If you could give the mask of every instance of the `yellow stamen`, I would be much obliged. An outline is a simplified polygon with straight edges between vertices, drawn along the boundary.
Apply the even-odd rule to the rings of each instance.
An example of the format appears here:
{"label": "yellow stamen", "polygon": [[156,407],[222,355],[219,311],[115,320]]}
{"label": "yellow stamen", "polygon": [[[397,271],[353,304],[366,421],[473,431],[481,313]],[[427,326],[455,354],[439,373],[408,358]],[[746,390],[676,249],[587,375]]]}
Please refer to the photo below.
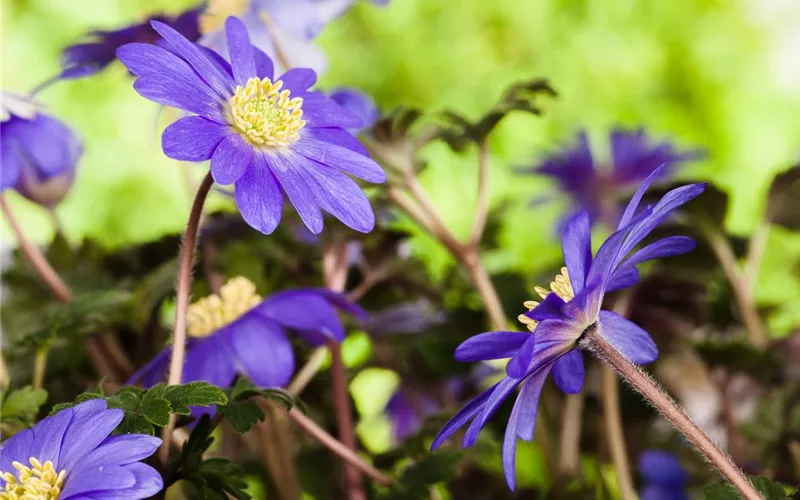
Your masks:
{"label": "yellow stamen", "polygon": [[[550,284],[550,290],[538,286],[534,287],[535,292],[543,299],[547,297],[550,293],[554,293],[565,302],[568,302],[574,298],[574,292],[569,277],[568,271],[566,267],[562,267],[560,275],[559,273]],[[525,324],[532,333],[537,326],[538,322],[521,313],[517,318],[521,323]],[[530,311],[538,306],[540,302],[532,301],[526,301],[522,304]]]}
{"label": "yellow stamen", "polygon": [[207,337],[220,328],[234,321],[261,302],[261,297],[257,294],[255,285],[244,277],[235,277],[220,288],[220,295],[211,295],[201,299],[189,306],[187,314],[188,334],[195,337]]}
{"label": "yellow stamen", "polygon": [[234,94],[229,101],[229,120],[231,125],[254,146],[272,148],[286,147],[299,139],[299,132],[305,125],[302,108],[303,98],[291,98],[289,90],[281,90],[283,82],[279,80],[273,83],[270,79],[253,77],[249,79],[244,87],[238,85]]}
{"label": "yellow stamen", "polygon": [[226,19],[230,16],[241,17],[246,13],[250,6],[250,0],[206,0],[206,7],[199,18],[199,26],[201,34],[205,35],[219,31],[224,25]]}
{"label": "yellow stamen", "polygon": [[57,500],[61,493],[66,474],[65,470],[56,473],[53,463],[47,460],[44,464],[32,456],[29,460],[31,467],[26,466],[16,461],[12,462],[12,466],[18,471],[18,478],[11,472],[0,472],[0,478],[6,482],[5,487],[0,489],[0,500]]}

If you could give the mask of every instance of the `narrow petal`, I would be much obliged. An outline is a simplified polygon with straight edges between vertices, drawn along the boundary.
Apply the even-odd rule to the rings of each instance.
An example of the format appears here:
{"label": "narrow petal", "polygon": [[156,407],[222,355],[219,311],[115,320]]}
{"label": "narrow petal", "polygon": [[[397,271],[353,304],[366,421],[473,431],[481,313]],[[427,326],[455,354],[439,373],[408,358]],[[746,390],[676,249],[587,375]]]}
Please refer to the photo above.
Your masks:
{"label": "narrow petal", "polygon": [[118,48],[116,52],[117,57],[128,69],[132,73],[138,76],[154,73],[161,73],[167,68],[179,67],[188,65],[174,54],[156,45],[147,43],[129,43]]}
{"label": "narrow petal", "polygon": [[253,47],[254,56],[256,69],[256,73],[259,78],[268,78],[273,81],[274,73],[274,66],[273,62],[268,55],[256,47]]}
{"label": "narrow petal", "polygon": [[567,303],[555,293],[550,293],[534,309],[526,313],[525,316],[538,321],[553,319],[562,319],[564,316],[562,311],[565,304]]}
{"label": "narrow petal", "polygon": [[305,157],[361,179],[375,183],[384,183],[387,178],[385,173],[381,167],[369,157],[357,153],[347,148],[338,146],[334,143],[326,142],[310,137],[306,137],[292,145],[292,149]]}
{"label": "narrow petal", "polygon": [[513,356],[520,347],[533,336],[529,333],[504,331],[498,331],[479,334],[468,339],[460,345],[458,347],[455,352],[455,359],[462,362],[471,362],[507,358]]}
{"label": "narrow petal", "polygon": [[504,377],[498,384],[486,402],[481,412],[470,425],[465,434],[462,445],[465,448],[474,445],[481,430],[503,402],[514,390],[521,381],[520,379]]}
{"label": "narrow petal", "polygon": [[606,292],[610,292],[627,288],[634,286],[639,280],[639,271],[634,267],[633,267],[622,270],[618,269],[613,274],[606,286]]}
{"label": "narrow petal", "polygon": [[330,339],[341,341],[345,338],[345,331],[333,306],[322,296],[314,290],[299,289],[280,292],[270,296],[254,309],[259,314],[289,328],[304,331],[315,331]]}
{"label": "narrow petal", "polygon": [[592,255],[591,250],[591,226],[589,216],[587,212],[581,211],[573,218],[568,221],[564,230],[562,242],[562,249],[565,263],[569,273],[569,279],[573,289],[576,294],[583,289],[588,271],[591,264]]}
{"label": "narrow petal", "polygon": [[207,88],[194,76],[191,80],[179,77],[155,73],[151,73],[138,78],[134,83],[134,88],[139,94],[148,99],[163,105],[185,110],[213,120],[219,123],[224,123],[225,119],[222,109],[222,104],[217,97],[210,94]]}
{"label": "narrow petal", "polygon": [[497,383],[485,391],[473,399],[468,403],[446,424],[435,438],[429,450],[433,451],[437,448],[481,411],[486,402],[497,387]]}
{"label": "narrow petal", "polygon": [[282,328],[275,323],[252,311],[244,315],[235,322],[217,333],[224,336],[235,354],[240,369],[259,387],[283,387],[288,383],[294,373],[295,365],[294,353],[290,342]]}
{"label": "narrow petal", "polygon": [[208,58],[198,47],[168,25],[157,21],[152,21],[152,26],[199,75],[219,96],[226,99],[232,95],[231,91],[233,83],[228,75],[226,75],[212,62]]}
{"label": "narrow petal", "polygon": [[368,233],[374,228],[375,216],[368,198],[356,183],[345,175],[331,168],[304,158],[306,164],[304,165],[310,186],[314,186],[312,193],[321,208],[335,217],[350,228],[363,233]]}
{"label": "narrow petal", "polygon": [[585,377],[585,369],[582,351],[574,349],[558,359],[555,363],[552,370],[554,381],[562,391],[568,394],[576,394],[580,392],[583,386]]}
{"label": "narrow petal", "polygon": [[331,291],[331,290],[324,288],[312,288],[311,290],[322,296],[332,305],[339,310],[347,313],[359,320],[366,320],[369,314],[359,305],[349,300],[345,294]]}
{"label": "narrow petal", "polygon": [[158,437],[136,434],[123,434],[106,438],[101,445],[80,456],[76,457],[76,461],[69,466],[62,466],[68,470],[107,465],[126,465],[143,459],[152,455],[158,448],[162,441]]}
{"label": "narrow petal", "polygon": [[677,255],[693,251],[696,245],[693,239],[685,236],[673,236],[664,238],[646,246],[635,253],[624,262],[613,274],[624,272],[643,262]]}
{"label": "narrow petal", "polygon": [[510,377],[520,379],[536,371],[542,366],[550,363],[571,349],[582,333],[582,326],[561,320],[545,320],[538,324],[531,339],[527,340],[507,364],[506,371]]}
{"label": "narrow petal", "polygon": [[618,350],[629,360],[638,364],[646,364],[655,361],[658,357],[657,347],[648,333],[640,327],[614,312],[602,310],[599,314],[599,325],[601,334]]}
{"label": "narrow petal", "polygon": [[[33,456],[30,451],[35,439],[32,429],[25,429],[9,438],[0,445],[0,471],[5,472],[12,472],[18,478],[18,473],[11,463],[15,461],[23,462]],[[5,482],[0,478],[0,487],[5,486]]]}
{"label": "narrow petal", "polygon": [[106,490],[114,490],[132,487],[136,484],[136,478],[134,474],[121,466],[113,465],[95,465],[97,466],[87,467],[70,471],[61,494],[61,498],[70,498],[85,493]]}
{"label": "narrow petal", "polygon": [[335,144],[341,147],[346,148],[359,154],[369,157],[369,153],[360,141],[350,133],[343,129],[336,127],[330,127],[326,128],[318,128],[308,129],[303,135],[323,142]]}
{"label": "narrow petal", "polygon": [[182,380],[182,384],[194,381],[205,381],[223,387],[228,387],[235,377],[236,369],[232,352],[227,342],[221,336],[213,335],[192,344],[191,348],[187,349],[185,365]]}
{"label": "narrow petal", "polygon": [[34,440],[30,448],[30,456],[35,457],[43,463],[48,460],[53,462],[54,466],[58,469],[62,440],[68,426],[73,416],[73,411],[70,407],[40,421],[32,430],[34,434]]}
{"label": "narrow petal", "polygon": [[289,89],[292,94],[304,92],[310,87],[315,84],[317,78],[316,74],[312,69],[304,68],[294,68],[289,70],[280,77],[278,79],[284,82],[283,88]]}
{"label": "narrow petal", "polygon": [[631,227],[648,218],[652,213],[651,208],[646,208],[632,220],[630,224],[624,228],[615,232],[606,239],[597,252],[592,262],[586,281],[586,286],[601,284],[602,291],[603,290],[615,267],[624,255],[622,250],[630,231]]}
{"label": "narrow petal", "polygon": [[250,165],[253,159],[254,153],[253,147],[238,134],[231,134],[224,137],[214,151],[211,161],[211,173],[216,183],[224,185],[231,184],[240,179]]}
{"label": "narrow petal", "polygon": [[245,221],[252,227],[265,234],[269,234],[274,231],[281,219],[283,204],[283,195],[276,179],[268,165],[263,154],[258,153],[253,156],[252,162],[245,172],[235,183],[235,196],[237,205]]}
{"label": "narrow petal", "polygon": [[168,126],[162,134],[162,148],[166,156],[176,160],[197,162],[207,160],[211,158],[215,150],[223,139],[233,133],[229,127],[199,116],[188,116],[180,119]]}
{"label": "narrow petal", "polygon": [[106,500],[110,498],[117,500],[136,500],[152,497],[163,489],[163,481],[161,475],[151,466],[141,463],[132,463],[122,467],[134,475],[135,483],[132,487],[115,490],[107,490],[90,492],[85,494],[80,498],[87,498],[95,500]]}
{"label": "narrow petal", "polygon": [[303,105],[303,118],[306,122],[307,128],[329,127],[356,128],[361,126],[362,120],[357,116],[326,97],[322,96],[317,93],[311,93],[302,95],[305,101]]}
{"label": "narrow petal", "polygon": [[225,29],[227,37],[227,44],[234,80],[237,85],[244,86],[249,78],[255,77],[257,73],[252,45],[245,26],[241,20],[230,15],[225,22]]}
{"label": "narrow petal", "polygon": [[278,181],[305,224],[312,233],[319,234],[323,227],[323,217],[314,193],[315,185],[308,175],[306,170],[295,159],[302,158],[292,153],[289,158],[280,153],[276,153],[266,156],[266,160]]}
{"label": "narrow petal", "polygon": [[621,229],[631,222],[645,193],[653,181],[661,175],[663,170],[667,167],[665,163],[652,172],[641,184],[628,204],[619,222],[618,229]]}
{"label": "narrow petal", "polygon": [[105,439],[110,435],[122,420],[125,413],[119,409],[111,409],[79,418],[74,416],[71,425],[64,435],[61,447],[61,454],[58,467],[66,469],[72,469],[77,461],[93,450]]}

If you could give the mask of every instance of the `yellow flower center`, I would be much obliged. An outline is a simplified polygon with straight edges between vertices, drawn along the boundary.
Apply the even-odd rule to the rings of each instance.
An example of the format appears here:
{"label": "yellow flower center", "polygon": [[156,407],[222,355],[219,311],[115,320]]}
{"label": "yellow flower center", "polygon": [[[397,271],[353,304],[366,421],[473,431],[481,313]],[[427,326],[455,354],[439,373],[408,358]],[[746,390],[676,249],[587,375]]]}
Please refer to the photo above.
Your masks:
{"label": "yellow flower center", "polygon": [[29,461],[32,467],[28,467],[17,461],[12,462],[13,467],[18,470],[19,476],[18,480],[11,472],[0,472],[0,476],[6,483],[5,487],[0,490],[0,500],[57,500],[61,493],[66,474],[65,470],[56,473],[52,461],[47,461],[43,464],[36,458],[31,457]]}
{"label": "yellow flower center", "polygon": [[[554,293],[565,302],[571,301],[574,297],[574,292],[570,281],[568,271],[566,267],[562,267],[560,275],[559,273],[550,284],[550,290],[538,286],[533,289],[539,294],[542,299],[546,298],[550,293]],[[538,322],[523,314],[518,316],[518,320],[522,323],[526,325],[529,330],[533,332],[537,326]],[[539,305],[539,301],[525,301],[524,306],[530,311]]]}
{"label": "yellow flower center", "polygon": [[188,334],[195,337],[207,337],[220,328],[229,324],[237,319],[261,302],[261,297],[257,294],[255,284],[243,277],[237,277],[228,281],[225,285],[221,287],[219,296],[214,294],[201,299],[189,306],[187,315]]}
{"label": "yellow flower center", "polygon": [[205,9],[199,18],[199,24],[200,32],[204,35],[218,31],[224,26],[225,21],[229,16],[240,17],[246,13],[250,6],[250,0],[207,0]]}
{"label": "yellow flower center", "polygon": [[291,98],[289,90],[281,90],[284,82],[280,81],[273,82],[268,78],[261,79],[254,77],[249,79],[244,87],[238,85],[234,94],[229,101],[229,117],[231,125],[251,143],[255,146],[275,148],[285,147],[299,139],[299,131],[305,126],[302,109],[303,98]]}

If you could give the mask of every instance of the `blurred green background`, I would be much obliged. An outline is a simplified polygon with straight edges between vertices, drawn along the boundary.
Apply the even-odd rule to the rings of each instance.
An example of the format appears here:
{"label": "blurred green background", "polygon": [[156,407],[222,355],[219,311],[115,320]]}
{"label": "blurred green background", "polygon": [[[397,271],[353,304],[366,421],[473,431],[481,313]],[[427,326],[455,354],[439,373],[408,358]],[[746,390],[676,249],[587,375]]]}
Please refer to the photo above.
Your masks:
{"label": "blurred green background", "polygon": [[[348,84],[371,93],[385,110],[400,105],[419,106],[431,114],[446,107],[475,118],[493,105],[509,84],[534,77],[548,78],[561,97],[545,103],[544,117],[512,116],[492,135],[493,203],[507,202],[499,248],[486,257],[491,270],[536,271],[560,259],[552,227],[561,207],[552,205],[529,207],[528,200],[550,189],[547,181],[514,175],[512,167],[530,164],[585,127],[597,152],[607,149],[607,131],[615,125],[646,128],[655,138],[672,138],[679,146],[707,148],[707,158],[682,170],[682,177],[712,180],[732,197],[726,223],[731,233],[748,235],[761,221],[767,189],[774,175],[797,162],[800,147],[800,3],[790,0],[659,0],[654,2],[567,0],[462,0],[458,2],[424,0],[394,0],[383,9],[363,0],[340,19],[326,27],[318,41],[330,58],[329,70],[321,79],[322,88]],[[70,239],[90,236],[112,246],[144,241],[183,229],[190,201],[180,165],[161,155],[157,106],[135,94],[125,68],[117,64],[95,77],[57,84],[40,95],[51,112],[78,130],[87,146],[74,189],[58,210],[58,217]],[[161,11],[177,12],[197,2],[156,0],[7,0],[2,3],[2,87],[23,93],[57,72],[59,51],[92,28],[111,29],[144,19],[149,14]],[[430,165],[422,177],[445,218],[457,234],[467,234],[473,215],[477,172],[475,151],[459,156],[437,143],[424,151]],[[800,255],[800,240],[782,231],[773,230],[757,296],[761,303],[778,304],[800,299],[800,283],[785,283],[783,265]],[[53,233],[49,215],[12,193],[9,197],[26,230],[39,242]],[[450,263],[445,252],[424,236],[418,236],[414,247],[436,276]],[[800,313],[770,320],[776,334],[784,333]],[[228,200],[217,197],[211,207],[231,206]]]}

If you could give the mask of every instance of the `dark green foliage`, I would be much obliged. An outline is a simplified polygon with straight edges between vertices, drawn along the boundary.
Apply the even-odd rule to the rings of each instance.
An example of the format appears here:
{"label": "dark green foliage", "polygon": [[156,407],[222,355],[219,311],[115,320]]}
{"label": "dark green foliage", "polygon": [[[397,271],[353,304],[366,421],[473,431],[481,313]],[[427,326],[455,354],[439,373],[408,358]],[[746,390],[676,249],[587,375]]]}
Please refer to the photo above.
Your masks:
{"label": "dark green foliage", "polygon": [[388,492],[380,497],[386,500],[396,500],[416,498],[425,498],[429,496],[429,488],[436,483],[446,482],[455,476],[456,467],[463,457],[463,452],[458,450],[440,450],[435,453],[424,456],[406,468],[397,479],[397,483]]}
{"label": "dark green foliage", "polygon": [[767,201],[767,216],[770,222],[784,227],[790,230],[800,230],[800,210],[798,210],[798,200],[800,200],[800,165],[796,165],[790,169],[776,176],[769,190]]}
{"label": "dark green foliage", "polygon": [[288,411],[299,403],[298,399],[279,389],[260,389],[247,379],[239,377],[232,389],[228,391],[228,403],[217,407],[221,413],[239,435],[249,431],[251,427],[265,418],[264,412],[256,403],[248,400],[254,397],[262,397],[278,403]]}

